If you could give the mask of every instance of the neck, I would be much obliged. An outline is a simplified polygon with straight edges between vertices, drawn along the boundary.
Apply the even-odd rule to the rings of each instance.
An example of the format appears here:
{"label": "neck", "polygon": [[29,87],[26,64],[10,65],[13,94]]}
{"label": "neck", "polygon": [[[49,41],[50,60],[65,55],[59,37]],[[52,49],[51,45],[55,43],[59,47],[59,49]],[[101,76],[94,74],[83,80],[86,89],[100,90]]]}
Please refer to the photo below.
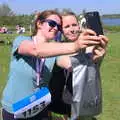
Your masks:
{"label": "neck", "polygon": [[42,36],[41,32],[37,33],[34,37],[35,38],[37,42],[46,42],[47,41],[43,35]]}

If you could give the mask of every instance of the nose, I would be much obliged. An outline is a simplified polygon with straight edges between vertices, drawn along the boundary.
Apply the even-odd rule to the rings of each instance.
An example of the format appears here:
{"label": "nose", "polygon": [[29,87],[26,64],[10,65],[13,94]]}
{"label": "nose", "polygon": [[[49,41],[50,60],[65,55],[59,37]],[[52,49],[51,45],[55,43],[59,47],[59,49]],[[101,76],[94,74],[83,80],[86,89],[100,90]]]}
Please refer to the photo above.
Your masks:
{"label": "nose", "polygon": [[76,32],[73,30],[71,30],[71,33],[74,34]]}

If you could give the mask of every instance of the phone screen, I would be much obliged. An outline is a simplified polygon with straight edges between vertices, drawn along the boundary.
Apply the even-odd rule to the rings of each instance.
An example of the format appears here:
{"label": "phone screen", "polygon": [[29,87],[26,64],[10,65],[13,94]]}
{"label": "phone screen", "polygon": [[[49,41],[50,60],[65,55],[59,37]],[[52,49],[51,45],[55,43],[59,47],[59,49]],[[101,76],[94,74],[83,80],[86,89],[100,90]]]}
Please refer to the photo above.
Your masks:
{"label": "phone screen", "polygon": [[103,30],[102,25],[100,19],[99,12],[95,11],[93,12],[89,12],[85,13],[86,24],[88,28],[92,29],[93,30],[98,34],[96,35],[103,35]]}

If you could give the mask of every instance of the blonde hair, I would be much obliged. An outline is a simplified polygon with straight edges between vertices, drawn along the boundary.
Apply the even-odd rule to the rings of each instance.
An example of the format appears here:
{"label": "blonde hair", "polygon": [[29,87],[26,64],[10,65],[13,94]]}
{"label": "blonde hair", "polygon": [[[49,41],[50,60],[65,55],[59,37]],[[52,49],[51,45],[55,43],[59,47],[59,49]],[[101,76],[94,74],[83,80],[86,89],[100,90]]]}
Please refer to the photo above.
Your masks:
{"label": "blonde hair", "polygon": [[62,13],[61,11],[61,16],[74,16],[78,21],[78,19],[75,13],[70,11],[63,11]]}

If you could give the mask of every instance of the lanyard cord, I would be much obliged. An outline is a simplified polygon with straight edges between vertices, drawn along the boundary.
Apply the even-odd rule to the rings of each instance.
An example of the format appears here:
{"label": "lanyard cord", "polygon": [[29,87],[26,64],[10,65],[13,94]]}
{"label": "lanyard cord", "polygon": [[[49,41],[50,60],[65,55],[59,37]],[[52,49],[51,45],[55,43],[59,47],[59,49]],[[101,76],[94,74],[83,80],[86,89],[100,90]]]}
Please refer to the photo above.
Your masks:
{"label": "lanyard cord", "polygon": [[[39,59],[41,58],[37,58],[36,61],[36,83],[38,87],[40,83],[41,78],[42,80],[43,68],[45,63],[45,59],[43,58]],[[34,40],[34,44],[36,44],[36,37],[34,37],[33,40]]]}
{"label": "lanyard cord", "polygon": [[64,87],[66,87],[67,81],[70,74],[69,70],[64,69],[65,81],[65,83]]}
{"label": "lanyard cord", "polygon": [[39,83],[42,78],[43,70],[44,65],[45,61],[45,59],[41,58],[41,60],[38,58],[37,57],[36,64],[36,82],[38,87],[39,85]]}

